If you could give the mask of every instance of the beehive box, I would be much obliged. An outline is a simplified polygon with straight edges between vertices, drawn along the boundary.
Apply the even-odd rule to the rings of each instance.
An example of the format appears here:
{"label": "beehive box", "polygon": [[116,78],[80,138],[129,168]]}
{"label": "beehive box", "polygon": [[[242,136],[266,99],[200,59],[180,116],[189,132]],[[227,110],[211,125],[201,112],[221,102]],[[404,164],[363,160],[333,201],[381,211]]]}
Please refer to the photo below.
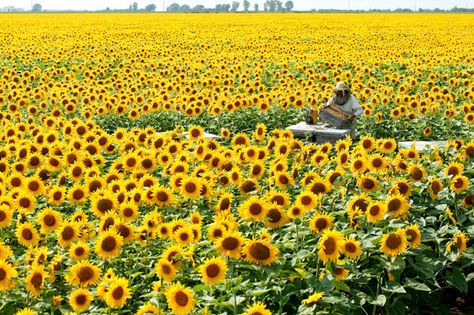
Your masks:
{"label": "beehive box", "polygon": [[339,129],[343,129],[350,128],[351,124],[352,124],[352,120],[350,120],[350,115],[349,115],[343,111],[332,105],[325,107],[320,110],[319,115],[320,119],[323,120]]}
{"label": "beehive box", "polygon": [[314,125],[309,125],[304,122],[301,122],[297,124],[287,127],[287,129],[293,132],[294,136],[298,138],[302,138],[312,142],[315,142],[319,144],[327,142],[334,143],[338,140],[344,138],[350,134],[350,129],[338,129],[330,128],[327,124],[323,123],[318,123]]}

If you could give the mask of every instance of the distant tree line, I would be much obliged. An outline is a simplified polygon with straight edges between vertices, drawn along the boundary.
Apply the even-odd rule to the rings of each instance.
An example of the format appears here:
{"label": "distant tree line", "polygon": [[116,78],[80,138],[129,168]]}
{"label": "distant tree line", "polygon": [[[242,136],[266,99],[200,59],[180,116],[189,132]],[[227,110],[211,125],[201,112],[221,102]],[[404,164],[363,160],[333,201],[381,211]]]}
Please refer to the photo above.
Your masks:
{"label": "distant tree line", "polygon": [[420,8],[416,11],[409,8],[398,8],[393,10],[385,9],[377,9],[361,10],[357,10],[325,9],[312,9],[311,12],[320,12],[324,13],[337,12],[389,12],[421,12],[425,13],[436,12],[443,12],[447,13],[451,12],[456,13],[465,13],[474,12],[474,8],[462,8],[454,7],[448,10],[436,8],[432,9],[428,9]]}
{"label": "distant tree line", "polygon": [[[213,8],[207,8],[203,5],[199,4],[192,7],[186,4],[180,5],[177,3],[173,3],[167,7],[166,11],[169,12],[235,12],[239,9],[240,5],[240,1],[234,1],[230,4],[226,3],[222,4],[218,4]],[[264,11],[271,12],[287,12],[291,11],[294,7],[293,1],[289,0],[284,3],[278,0],[267,0],[264,4]],[[250,11],[251,3],[247,0],[242,1],[243,7],[243,11],[248,12]],[[253,10],[257,12],[259,11],[259,6],[256,2],[253,7]]]}

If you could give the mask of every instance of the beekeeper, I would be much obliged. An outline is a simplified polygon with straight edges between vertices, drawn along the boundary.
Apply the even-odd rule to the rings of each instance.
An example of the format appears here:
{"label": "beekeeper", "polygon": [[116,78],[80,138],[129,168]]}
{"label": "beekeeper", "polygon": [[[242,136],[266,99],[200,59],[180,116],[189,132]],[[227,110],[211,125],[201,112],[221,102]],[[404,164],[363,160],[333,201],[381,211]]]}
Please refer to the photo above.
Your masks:
{"label": "beekeeper", "polygon": [[362,115],[364,111],[360,104],[351,92],[348,86],[343,82],[338,82],[334,88],[332,96],[324,107],[332,105],[338,108],[351,116],[350,118],[352,121],[351,128],[351,137],[355,139],[355,135],[357,120],[357,116]]}

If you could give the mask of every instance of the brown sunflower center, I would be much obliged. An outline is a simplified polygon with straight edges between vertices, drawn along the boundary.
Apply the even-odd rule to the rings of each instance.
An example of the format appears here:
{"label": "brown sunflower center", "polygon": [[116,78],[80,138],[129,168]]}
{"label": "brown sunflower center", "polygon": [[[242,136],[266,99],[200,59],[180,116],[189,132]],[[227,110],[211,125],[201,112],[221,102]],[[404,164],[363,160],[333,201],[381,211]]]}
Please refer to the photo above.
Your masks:
{"label": "brown sunflower center", "polygon": [[94,272],[91,267],[87,266],[85,266],[81,268],[80,269],[77,276],[82,283],[86,282],[92,279],[94,275]]}
{"label": "brown sunflower center", "polygon": [[263,244],[259,243],[255,243],[250,247],[249,252],[252,257],[258,260],[263,260],[261,261],[268,259],[270,256],[270,249],[266,246]]}
{"label": "brown sunflower center", "polygon": [[441,190],[441,186],[439,182],[437,181],[433,181],[431,185],[431,189],[434,194],[438,194]]}
{"label": "brown sunflower center", "polygon": [[397,249],[401,246],[402,242],[401,238],[399,235],[395,234],[391,234],[387,239],[386,243],[387,247],[393,250]]}
{"label": "brown sunflower center", "polygon": [[457,188],[461,188],[463,186],[464,182],[461,178],[458,178],[454,183],[454,187]]}
{"label": "brown sunflower center", "polygon": [[400,209],[401,205],[401,201],[398,199],[392,199],[394,200],[390,200],[390,201],[387,206],[387,207],[390,212],[394,212]]}
{"label": "brown sunflower center", "polygon": [[19,203],[20,207],[25,208],[29,208],[31,204],[31,201],[27,198],[21,198],[19,201]]}
{"label": "brown sunflower center", "polygon": [[109,252],[113,251],[117,247],[117,243],[116,239],[112,236],[107,236],[102,242],[101,247],[103,251]]}
{"label": "brown sunflower center", "polygon": [[251,181],[245,181],[241,187],[243,192],[248,193],[256,190],[256,184]]}
{"label": "brown sunflower center", "polygon": [[324,244],[324,250],[325,254],[329,255],[333,254],[336,250],[336,241],[334,238],[330,237],[328,239],[324,241],[323,246]]}
{"label": "brown sunflower center", "polygon": [[112,295],[115,300],[119,300],[123,297],[125,292],[124,291],[123,287],[121,286],[119,286],[113,290]]}
{"label": "brown sunflower center", "polygon": [[345,250],[350,253],[354,253],[355,252],[357,248],[356,248],[355,244],[351,243],[346,243],[345,246]]}
{"label": "brown sunflower center", "polygon": [[315,226],[317,230],[321,231],[328,227],[328,220],[327,222],[326,218],[318,218],[315,223]]}
{"label": "brown sunflower center", "polygon": [[380,207],[376,205],[375,205],[371,207],[369,211],[372,216],[375,216],[379,214],[380,212]]}
{"label": "brown sunflower center", "polygon": [[0,222],[1,222],[5,220],[7,216],[5,212],[2,210],[0,210]]}
{"label": "brown sunflower center", "polygon": [[169,275],[170,273],[171,275],[171,271],[172,271],[169,265],[165,264],[163,264],[162,267],[163,274]]}
{"label": "brown sunflower center", "polygon": [[213,278],[220,274],[220,269],[218,265],[216,264],[209,264],[211,265],[207,266],[206,271],[207,276]]}
{"label": "brown sunflower center", "polygon": [[326,192],[326,186],[322,183],[316,182],[318,183],[314,183],[311,188],[311,191],[316,194],[321,194]]}
{"label": "brown sunflower center", "polygon": [[33,234],[31,230],[29,229],[23,229],[21,234],[23,238],[23,239],[28,240],[34,239],[33,238]]}
{"label": "brown sunflower center", "polygon": [[222,246],[225,250],[229,250],[230,251],[234,250],[239,247],[239,242],[236,238],[232,237],[226,237],[222,242]]}
{"label": "brown sunflower center", "polygon": [[221,201],[219,209],[222,211],[228,209],[230,205],[230,201],[229,198],[225,198]]}
{"label": "brown sunflower center", "polygon": [[85,253],[85,249],[82,247],[78,247],[74,250],[74,254],[79,257],[84,255]]}
{"label": "brown sunflower center", "polygon": [[414,168],[412,171],[412,177],[414,180],[418,180],[422,179],[423,175],[422,171],[418,168]]}
{"label": "brown sunflower center", "polygon": [[53,215],[49,214],[47,214],[43,219],[44,224],[49,227],[51,227],[55,225],[56,223],[56,219]]}
{"label": "brown sunflower center", "polygon": [[125,210],[124,208],[123,215],[126,217],[132,217],[134,212],[131,208],[126,208]]}
{"label": "brown sunflower center", "polygon": [[282,215],[279,210],[275,209],[270,209],[267,215],[268,219],[269,217],[269,222],[273,223],[277,223],[281,220],[282,216]]}
{"label": "brown sunflower center", "polygon": [[371,189],[375,187],[375,182],[371,179],[364,179],[363,183],[363,187],[366,189]]}
{"label": "brown sunflower center", "polygon": [[163,191],[159,191],[156,195],[156,199],[160,202],[167,202],[169,198],[167,193]]}
{"label": "brown sunflower center", "polygon": [[308,196],[303,196],[301,200],[301,203],[306,206],[311,204],[312,200],[312,198]]}
{"label": "brown sunflower center", "polygon": [[75,299],[76,304],[81,305],[82,305],[86,304],[87,300],[86,296],[83,294],[79,294],[81,295],[78,295]]}
{"label": "brown sunflower center", "polygon": [[365,149],[370,149],[372,146],[372,142],[369,140],[367,139],[363,141],[363,144],[362,144]]}
{"label": "brown sunflower center", "polygon": [[67,241],[71,240],[74,236],[75,232],[73,228],[69,226],[66,226],[61,233],[63,240]]}
{"label": "brown sunflower center", "polygon": [[107,199],[100,199],[97,204],[97,208],[100,212],[104,213],[110,210],[112,210],[113,206],[113,202],[111,200]]}
{"label": "brown sunflower center", "polygon": [[185,184],[184,188],[187,193],[192,193],[196,192],[197,188],[197,185],[195,183],[189,182],[191,183],[186,183],[186,186]]}
{"label": "brown sunflower center", "polygon": [[253,215],[259,215],[263,210],[263,209],[261,205],[257,203],[252,203],[254,204],[251,204],[249,208],[249,212]]}
{"label": "brown sunflower center", "polygon": [[76,200],[81,200],[85,195],[85,194],[82,190],[78,189],[73,192],[73,198]]}
{"label": "brown sunflower center", "polygon": [[31,279],[31,283],[34,287],[36,289],[40,289],[41,286],[43,281],[43,277],[41,273],[34,273]]}
{"label": "brown sunflower center", "polygon": [[411,230],[406,230],[406,233],[408,237],[407,239],[411,242],[413,243],[413,242],[417,240],[417,233],[415,231]]}
{"label": "brown sunflower center", "polygon": [[5,278],[6,280],[7,273],[3,268],[0,268],[0,282],[4,280]]}
{"label": "brown sunflower center", "polygon": [[175,294],[175,300],[178,305],[182,307],[186,306],[188,303],[188,296],[184,293],[180,291]]}
{"label": "brown sunflower center", "polygon": [[32,182],[28,184],[28,186],[29,190],[33,191],[33,192],[38,190],[39,188],[40,187],[38,182]]}

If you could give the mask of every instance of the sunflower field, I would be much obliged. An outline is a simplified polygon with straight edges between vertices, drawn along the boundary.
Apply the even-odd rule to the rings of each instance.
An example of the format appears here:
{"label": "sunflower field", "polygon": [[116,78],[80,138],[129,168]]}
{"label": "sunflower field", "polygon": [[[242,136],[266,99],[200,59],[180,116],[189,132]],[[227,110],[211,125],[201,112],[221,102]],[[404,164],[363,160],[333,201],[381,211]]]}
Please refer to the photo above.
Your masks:
{"label": "sunflower field", "polygon": [[[101,14],[0,14],[0,314],[240,314],[247,315],[448,313],[453,306],[462,310],[474,295],[474,19],[466,14]],[[330,97],[335,83],[345,80],[365,110],[358,124],[358,137],[320,145],[295,138],[286,127],[303,120],[307,109],[319,109]],[[398,147],[398,141],[445,140],[448,145],[422,150]],[[207,138],[206,133],[219,134],[220,140]]]}

